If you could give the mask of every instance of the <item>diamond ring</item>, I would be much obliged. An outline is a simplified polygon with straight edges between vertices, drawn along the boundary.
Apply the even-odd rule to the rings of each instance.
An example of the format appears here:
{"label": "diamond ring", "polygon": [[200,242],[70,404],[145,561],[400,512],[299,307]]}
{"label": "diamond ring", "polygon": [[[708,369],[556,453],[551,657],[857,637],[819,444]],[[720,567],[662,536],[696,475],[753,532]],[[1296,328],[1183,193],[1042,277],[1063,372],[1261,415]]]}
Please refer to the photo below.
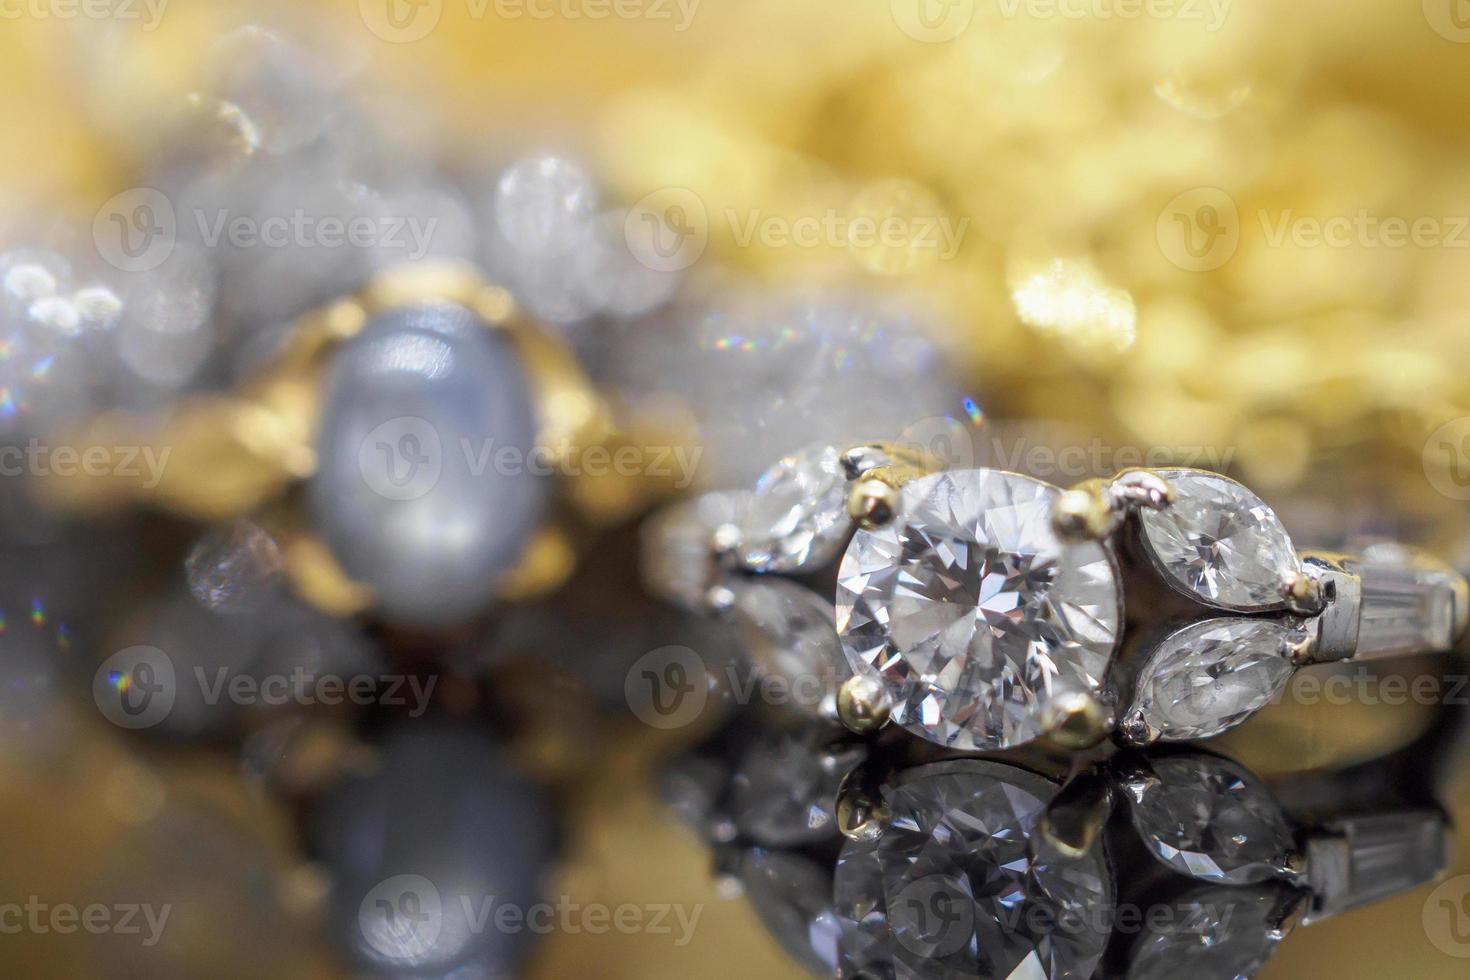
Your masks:
{"label": "diamond ring", "polygon": [[[1208,738],[1238,725],[1283,693],[1293,671],[1305,665],[1447,651],[1466,630],[1470,588],[1458,573],[1402,546],[1379,544],[1353,555],[1297,550],[1275,512],[1247,488],[1223,475],[1195,469],[1139,469],[1065,489],[1013,472],[987,468],[946,470],[902,447],[874,443],[847,449],[812,446],[778,461],[749,492],[718,492],[680,505],[651,525],[646,545],[649,586],[665,597],[691,606],[800,619],[766,625],[800,640],[801,669],[839,678],[832,705],[843,724],[862,733],[891,723],[948,748],[973,752],[1008,749],[1043,739],[1063,748],[1085,748],[1111,736],[1131,744]],[[832,606],[818,594],[774,603],[769,596],[779,577],[813,580],[840,555]],[[828,637],[815,636],[813,604],[831,613]],[[1124,579],[1132,613],[1125,621]]]}

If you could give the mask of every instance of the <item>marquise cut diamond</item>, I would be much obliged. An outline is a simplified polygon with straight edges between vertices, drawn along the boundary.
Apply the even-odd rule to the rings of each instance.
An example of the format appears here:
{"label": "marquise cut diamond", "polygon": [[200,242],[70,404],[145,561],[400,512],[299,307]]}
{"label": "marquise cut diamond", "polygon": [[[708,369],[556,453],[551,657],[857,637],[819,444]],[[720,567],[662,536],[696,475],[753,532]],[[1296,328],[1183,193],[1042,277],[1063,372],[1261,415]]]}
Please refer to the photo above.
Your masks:
{"label": "marquise cut diamond", "polygon": [[938,473],[912,480],[903,487],[897,518],[885,527],[857,532],[840,565],[837,595],[837,628],[854,671],[875,673],[888,687],[895,721],[919,736],[956,749],[978,751],[1013,747],[1039,737],[1049,708],[1059,696],[1100,689],[1120,631],[1121,599],[1116,570],[1109,555],[1097,543],[1062,545],[1051,528],[1050,513],[1058,488],[1021,475],[989,468]]}
{"label": "marquise cut diamond", "polygon": [[1265,706],[1283,690],[1294,669],[1282,645],[1302,639],[1301,633],[1271,620],[1245,619],[1217,619],[1194,623],[1168,636],[1148,659],[1138,676],[1133,709],[1162,740],[1171,741],[1209,738],[1239,724]]}
{"label": "marquise cut diamond", "polygon": [[840,452],[831,446],[817,444],[784,457],[761,476],[738,525],[740,533],[740,560],[747,569],[759,572],[794,572],[820,566],[832,558],[850,526],[846,506],[846,474]]}
{"label": "marquise cut diamond", "polygon": [[1218,474],[1193,470],[1163,470],[1158,473],[1174,487],[1176,502],[1161,509],[1143,509],[1140,513],[1145,539],[1159,570],[1178,588],[1211,605],[1245,611],[1279,608],[1283,605],[1282,582],[1301,568],[1291,540],[1276,514],[1246,487]]}
{"label": "marquise cut diamond", "polygon": [[1294,837],[1285,815],[1265,786],[1241,766],[1222,758],[1200,755],[1168,757],[1154,762],[1152,775],[1135,780],[1131,787],[1133,825],[1156,858],[1179,873],[1203,880],[1232,884],[1254,883],[1281,876],[1284,861],[1294,846]]}
{"label": "marquise cut diamond", "polygon": [[1285,903],[1281,886],[1268,885],[1257,888],[1207,886],[1190,892],[1168,907],[1169,911],[1136,945],[1126,980],[1174,980],[1180,976],[1253,978],[1270,958],[1280,940],[1278,911]]}

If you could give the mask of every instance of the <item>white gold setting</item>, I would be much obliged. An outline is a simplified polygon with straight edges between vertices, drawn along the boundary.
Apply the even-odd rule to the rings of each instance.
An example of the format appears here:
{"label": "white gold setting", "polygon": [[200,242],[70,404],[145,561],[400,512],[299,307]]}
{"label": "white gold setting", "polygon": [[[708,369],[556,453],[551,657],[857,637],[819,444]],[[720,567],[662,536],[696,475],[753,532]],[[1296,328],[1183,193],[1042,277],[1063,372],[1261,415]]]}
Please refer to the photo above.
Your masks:
{"label": "white gold setting", "polygon": [[[865,733],[891,722],[927,740],[959,751],[997,751],[1041,740],[1058,749],[1082,749],[1112,735],[1125,745],[1210,738],[1242,723],[1280,695],[1294,670],[1311,664],[1447,651],[1466,630],[1470,590],[1462,576],[1400,545],[1376,545],[1355,556],[1297,549],[1274,510],[1244,486],[1219,474],[1191,468],[1137,469],[1063,489],[1018,473],[986,468],[943,470],[926,458],[881,442],[850,448],[815,446],[790,455],[766,473],[743,513],[701,533],[709,543],[714,579],[700,583],[663,583],[662,593],[713,594],[722,588],[717,576],[813,575],[839,555],[833,624],[852,677],[835,697],[840,718]],[[1124,630],[1121,555],[1139,555],[1168,589],[1202,609],[1202,615],[1119,662]]]}

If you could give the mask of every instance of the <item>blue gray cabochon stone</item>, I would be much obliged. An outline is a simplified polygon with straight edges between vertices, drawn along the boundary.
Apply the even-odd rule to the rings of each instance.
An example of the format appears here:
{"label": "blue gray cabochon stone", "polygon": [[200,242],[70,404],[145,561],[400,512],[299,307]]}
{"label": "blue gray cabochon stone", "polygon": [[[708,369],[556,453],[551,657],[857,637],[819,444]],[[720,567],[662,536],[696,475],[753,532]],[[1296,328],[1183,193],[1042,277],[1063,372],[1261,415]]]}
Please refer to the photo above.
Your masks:
{"label": "blue gray cabochon stone", "polygon": [[447,303],[394,309],[378,316],[340,349],[330,370],[318,435],[319,469],[309,491],[314,522],[347,575],[373,588],[380,615],[405,625],[432,628],[461,623],[487,605],[504,573],[515,564],[544,507],[550,480],[534,473],[535,413],[530,386],[511,341],[467,310]]}

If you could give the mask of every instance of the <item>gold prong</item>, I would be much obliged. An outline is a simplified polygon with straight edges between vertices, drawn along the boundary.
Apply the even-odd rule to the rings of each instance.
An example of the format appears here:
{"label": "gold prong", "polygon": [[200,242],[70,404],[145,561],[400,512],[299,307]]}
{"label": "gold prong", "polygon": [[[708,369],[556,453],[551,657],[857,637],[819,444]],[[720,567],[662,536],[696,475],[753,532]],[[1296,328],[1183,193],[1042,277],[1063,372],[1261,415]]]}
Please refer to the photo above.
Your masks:
{"label": "gold prong", "polygon": [[1071,692],[1058,697],[1049,707],[1043,720],[1043,730],[1046,736],[1055,746],[1068,750],[1082,750],[1098,745],[1106,739],[1113,729],[1114,719],[1112,711],[1098,696],[1085,692]]}
{"label": "gold prong", "polygon": [[890,443],[876,442],[853,447],[841,453],[841,462],[849,479],[860,479],[870,477],[881,479],[896,489],[909,479],[935,472],[943,468],[942,462],[929,455],[909,447]]}
{"label": "gold prong", "polygon": [[545,595],[561,585],[569,578],[575,567],[576,552],[570,536],[559,527],[548,525],[537,530],[525,547],[517,563],[502,580],[497,595],[499,599],[514,601]]}
{"label": "gold prong", "polygon": [[1106,780],[1093,775],[1084,775],[1071,780],[1054,798],[1043,813],[1038,826],[1044,840],[1064,856],[1075,859],[1083,857],[1089,852],[1112,812],[1113,793]]}
{"label": "gold prong", "polygon": [[1317,643],[1315,637],[1310,634],[1304,634],[1300,640],[1283,639],[1281,645],[1281,653],[1295,666],[1303,666],[1311,663],[1316,659],[1317,651]]}
{"label": "gold prong", "polygon": [[1307,895],[1292,891],[1286,898],[1283,905],[1274,912],[1268,923],[1271,939],[1278,942],[1282,941],[1304,922],[1311,909],[1312,899]]}
{"label": "gold prong", "polygon": [[1147,794],[1159,785],[1160,781],[1156,774],[1144,763],[1129,767],[1117,772],[1116,776],[1118,784],[1127,795],[1136,803],[1141,803]]}
{"label": "gold prong", "polygon": [[839,689],[837,697],[838,718],[845,727],[857,734],[867,734],[881,729],[890,722],[892,706],[891,700],[882,682],[872,675],[859,674],[847,679]]}
{"label": "gold prong", "polygon": [[882,835],[889,813],[879,795],[869,790],[858,770],[844,780],[838,792],[835,810],[838,829],[846,838],[857,841],[872,841]]}
{"label": "gold prong", "polygon": [[1299,880],[1307,873],[1307,862],[1305,856],[1302,852],[1294,850],[1281,856],[1275,863],[1275,869],[1289,880]]}
{"label": "gold prong", "polygon": [[715,528],[711,535],[711,544],[716,557],[723,557],[732,555],[740,548],[742,535],[739,526],[733,523],[724,523]]}
{"label": "gold prong", "polygon": [[874,530],[892,522],[896,515],[899,502],[898,490],[880,479],[865,478],[854,485],[848,497],[848,512],[863,530]]}
{"label": "gold prong", "polygon": [[1174,503],[1177,496],[1173,486],[1159,474],[1149,470],[1134,470],[1121,473],[1110,482],[1108,489],[1109,495],[1116,505],[1126,508],[1147,507],[1151,509],[1161,509]]}
{"label": "gold prong", "polygon": [[1159,736],[1157,731],[1151,726],[1140,710],[1135,709],[1131,711],[1122,718],[1118,726],[1118,736],[1124,744],[1141,747],[1150,745],[1157,741]]}
{"label": "gold prong", "polygon": [[1052,505],[1051,522],[1053,530],[1061,540],[1071,542],[1100,541],[1106,539],[1119,524],[1122,516],[1111,508],[1106,492],[1106,485],[1098,480],[1092,480],[1062,492]]}
{"label": "gold prong", "polygon": [[737,600],[737,595],[728,585],[721,583],[716,583],[706,590],[704,599],[706,607],[711,613],[722,614],[728,612],[733,608]]}
{"label": "gold prong", "polygon": [[313,533],[288,533],[284,536],[282,552],[287,579],[297,594],[316,608],[334,616],[352,616],[367,610],[373,603],[373,592],[366,586],[352,580],[340,566],[324,542]]}
{"label": "gold prong", "polygon": [[1324,604],[1321,586],[1318,580],[1299,569],[1284,576],[1280,584],[1280,591],[1288,607],[1294,612],[1304,615],[1314,615],[1322,611]]}
{"label": "gold prong", "polygon": [[449,262],[418,262],[396,265],[379,272],[364,287],[361,293],[362,302],[370,314],[411,304],[437,300],[472,308],[478,303],[484,283],[476,269],[467,263]]}

